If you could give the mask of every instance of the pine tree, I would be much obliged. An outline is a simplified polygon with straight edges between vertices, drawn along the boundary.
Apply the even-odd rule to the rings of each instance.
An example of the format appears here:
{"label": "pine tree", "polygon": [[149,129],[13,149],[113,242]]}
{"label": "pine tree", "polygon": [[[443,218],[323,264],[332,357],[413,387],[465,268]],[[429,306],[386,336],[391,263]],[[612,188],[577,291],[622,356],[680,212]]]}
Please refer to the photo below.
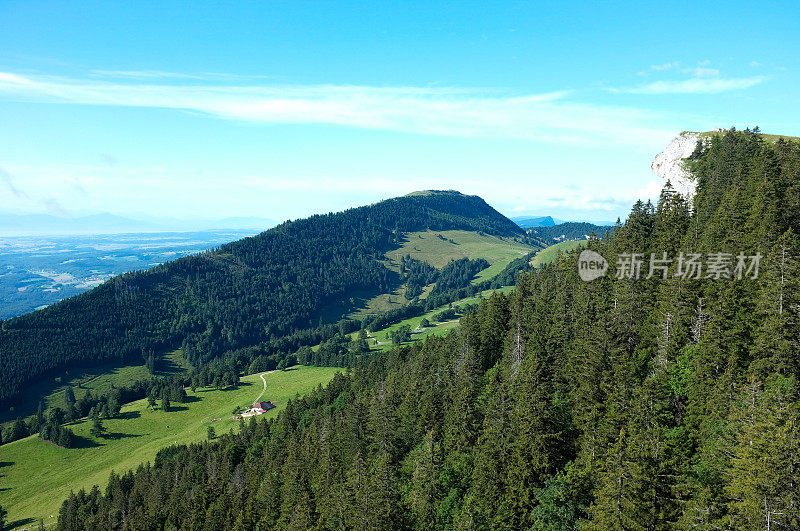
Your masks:
{"label": "pine tree", "polygon": [[27,426],[22,417],[17,417],[14,422],[11,429],[10,441],[18,440],[25,437],[29,435]]}
{"label": "pine tree", "polygon": [[75,397],[74,392],[71,386],[67,386],[65,390],[64,399],[64,401],[67,406],[71,405],[75,403]]}
{"label": "pine tree", "polygon": [[98,437],[102,436],[104,429],[103,425],[102,420],[99,415],[94,415],[92,419],[92,425],[91,432],[93,436]]}
{"label": "pine tree", "polygon": [[363,531],[367,531],[373,528],[374,522],[368,508],[369,501],[372,494],[369,483],[369,478],[367,469],[362,455],[359,451],[354,457],[347,475],[347,483],[346,487],[348,503],[346,508],[345,517],[346,527],[352,529]]}

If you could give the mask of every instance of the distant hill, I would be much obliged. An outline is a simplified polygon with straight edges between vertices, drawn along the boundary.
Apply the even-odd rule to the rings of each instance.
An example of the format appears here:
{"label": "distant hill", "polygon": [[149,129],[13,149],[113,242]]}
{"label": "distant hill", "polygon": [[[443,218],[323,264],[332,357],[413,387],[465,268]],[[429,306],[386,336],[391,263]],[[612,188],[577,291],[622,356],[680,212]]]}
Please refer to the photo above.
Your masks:
{"label": "distant hill", "polygon": [[92,290],[27,315],[0,322],[0,401],[11,399],[29,381],[47,373],[73,366],[88,366],[115,361],[135,360],[181,347],[186,358],[194,364],[203,364],[222,354],[336,322],[354,309],[354,293],[365,299],[392,291],[399,284],[400,274],[386,265],[386,252],[403,247],[410,232],[455,230],[468,231],[500,238],[526,238],[522,229],[477,197],[450,191],[429,191],[340,212],[284,223],[264,233],[224,245],[215,250],[169,262],[151,269],[117,276]]}
{"label": "distant hill", "polygon": [[551,216],[531,217],[523,216],[521,217],[512,217],[511,219],[518,225],[523,228],[542,227],[546,227],[553,226],[564,222],[556,219]]}
{"label": "distant hill", "polygon": [[614,225],[597,225],[586,222],[565,222],[557,225],[551,226],[534,227],[527,230],[528,235],[536,237],[549,244],[557,243],[562,241],[579,240],[585,240],[589,235],[593,234],[598,237],[603,237],[607,231],[613,231]]}

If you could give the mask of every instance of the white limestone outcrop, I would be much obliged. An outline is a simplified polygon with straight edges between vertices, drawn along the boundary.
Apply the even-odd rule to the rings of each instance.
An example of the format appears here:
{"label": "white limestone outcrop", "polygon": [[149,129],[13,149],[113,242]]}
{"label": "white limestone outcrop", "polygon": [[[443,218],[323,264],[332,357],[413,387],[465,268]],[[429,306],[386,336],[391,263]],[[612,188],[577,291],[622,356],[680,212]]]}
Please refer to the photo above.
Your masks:
{"label": "white limestone outcrop", "polygon": [[688,158],[694,151],[697,143],[701,138],[699,134],[684,132],[675,138],[662,152],[657,155],[651,165],[652,172],[665,180],[669,180],[676,191],[690,199],[694,194],[696,184],[691,174],[684,166],[684,159]]}

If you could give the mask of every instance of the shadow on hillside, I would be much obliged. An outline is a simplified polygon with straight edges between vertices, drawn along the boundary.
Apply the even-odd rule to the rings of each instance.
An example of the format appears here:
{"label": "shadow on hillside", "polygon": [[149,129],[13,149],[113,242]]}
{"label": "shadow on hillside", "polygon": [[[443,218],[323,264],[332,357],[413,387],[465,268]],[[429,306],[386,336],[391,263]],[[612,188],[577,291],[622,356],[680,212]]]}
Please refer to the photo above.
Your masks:
{"label": "shadow on hillside", "polygon": [[167,413],[178,412],[183,411],[187,411],[189,407],[175,404],[170,404],[169,412],[168,410]]}
{"label": "shadow on hillside", "polygon": [[101,445],[94,440],[83,436],[76,434],[74,436],[72,449],[82,449],[89,448],[98,447]]}
{"label": "shadow on hillside", "polygon": [[24,518],[17,520],[8,522],[6,525],[9,529],[14,529],[34,522],[34,518]]}
{"label": "shadow on hillside", "polygon": [[[220,390],[220,391],[224,392],[235,391],[241,388],[245,388],[253,385],[252,383],[248,382],[240,382],[236,387],[230,386]],[[259,379],[259,384],[261,383]]]}
{"label": "shadow on hillside", "polygon": [[102,438],[108,440],[118,440],[128,438],[142,437],[140,434],[133,434],[119,433],[113,432],[115,433],[107,433],[103,434]]}
{"label": "shadow on hillside", "polygon": [[124,419],[124,420],[137,418],[141,416],[141,413],[138,411],[129,411],[122,413],[118,414],[115,418],[120,419]]}
{"label": "shadow on hillside", "polygon": [[[223,392],[232,391],[245,387],[244,388],[252,386],[254,384],[251,382],[245,382],[243,381],[238,383],[236,387],[231,386],[221,389],[217,389],[213,387],[197,388],[196,393],[218,392],[221,391]],[[258,384],[261,385],[261,381],[259,379]]]}
{"label": "shadow on hillside", "polygon": [[184,399],[183,403],[192,403],[201,401],[201,398],[197,396],[193,395],[189,395]]}
{"label": "shadow on hillside", "polygon": [[14,462],[8,461],[0,461],[0,468],[7,467],[5,466],[10,466],[14,464]]}

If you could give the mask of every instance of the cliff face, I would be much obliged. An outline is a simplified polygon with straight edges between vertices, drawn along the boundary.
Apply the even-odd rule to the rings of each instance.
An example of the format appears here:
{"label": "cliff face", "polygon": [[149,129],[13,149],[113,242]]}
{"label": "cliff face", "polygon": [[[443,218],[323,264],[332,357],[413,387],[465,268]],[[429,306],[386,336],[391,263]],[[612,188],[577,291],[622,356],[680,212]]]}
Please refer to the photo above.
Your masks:
{"label": "cliff face", "polygon": [[684,160],[691,155],[701,137],[696,133],[683,133],[674,139],[662,152],[657,155],[651,165],[652,172],[665,180],[669,180],[676,191],[687,197],[691,198],[694,194],[696,185],[691,174],[684,168]]}

